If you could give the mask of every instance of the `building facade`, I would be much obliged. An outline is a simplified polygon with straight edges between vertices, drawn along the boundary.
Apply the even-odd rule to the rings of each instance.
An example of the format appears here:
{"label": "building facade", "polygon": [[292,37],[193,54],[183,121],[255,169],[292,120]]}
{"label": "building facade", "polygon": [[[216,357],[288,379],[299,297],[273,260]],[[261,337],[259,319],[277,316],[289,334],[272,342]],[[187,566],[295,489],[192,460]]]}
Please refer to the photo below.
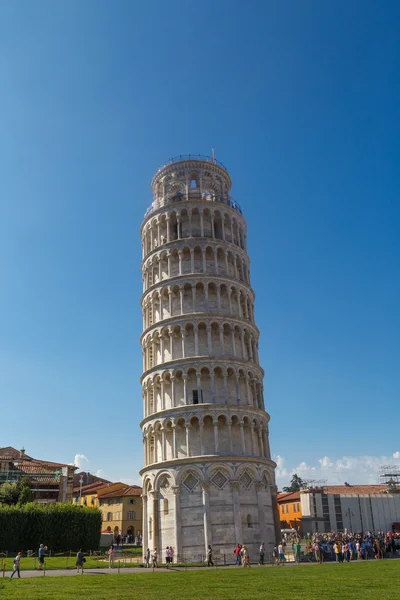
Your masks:
{"label": "building facade", "polygon": [[19,481],[23,478],[28,479],[31,490],[33,494],[34,502],[42,504],[49,504],[59,502],[70,502],[72,498],[74,473],[77,467],[66,464],[58,463],[36,459],[26,454],[24,449],[18,450],[11,447],[0,448],[0,483],[9,482],[14,483]]}
{"label": "building facade", "polygon": [[301,492],[302,528],[304,534],[310,533],[336,531],[342,532],[346,529],[356,533],[366,531],[376,532],[381,531],[392,531],[393,526],[400,523],[400,489],[391,489],[384,485],[353,485],[348,484],[336,486],[325,486],[321,488],[308,489]]}
{"label": "building facade", "polygon": [[231,179],[225,167],[212,158],[191,155],[173,160],[158,170],[152,181],[153,202],[146,214],[141,228],[143,289],[141,301],[143,316],[143,374],[141,379],[143,394],[144,418],[141,424],[144,445],[143,492],[143,548],[173,546],[178,556],[204,552],[210,543],[216,553],[231,553],[236,542],[247,545],[253,554],[263,541],[271,551],[276,537],[275,523],[279,526],[274,469],[276,465],[271,459],[268,430],[269,416],[265,410],[263,390],[263,371],[259,364],[258,347],[259,332],[254,317],[254,294],[250,282],[250,266],[246,248],[246,224],[239,206],[230,199]]}
{"label": "building facade", "polygon": [[280,519],[280,529],[295,529],[298,533],[302,534],[302,516],[300,495],[300,491],[296,492],[278,494],[278,503]]}
{"label": "building facade", "polygon": [[98,507],[102,514],[102,533],[112,533],[115,537],[119,535],[123,536],[127,535],[135,538],[138,534],[142,532],[142,521],[143,517],[142,508],[142,487],[134,485],[132,486],[120,482],[114,483],[107,483],[97,482],[82,487],[74,488],[74,502],[83,506]]}

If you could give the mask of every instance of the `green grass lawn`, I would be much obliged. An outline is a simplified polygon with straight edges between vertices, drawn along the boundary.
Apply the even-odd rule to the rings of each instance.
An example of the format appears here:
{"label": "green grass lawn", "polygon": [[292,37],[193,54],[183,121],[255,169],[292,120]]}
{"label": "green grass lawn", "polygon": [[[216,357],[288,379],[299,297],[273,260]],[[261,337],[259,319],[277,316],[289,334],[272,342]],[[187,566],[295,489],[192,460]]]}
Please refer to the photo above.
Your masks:
{"label": "green grass lawn", "polygon": [[166,572],[112,575],[96,574],[77,575],[72,577],[23,579],[23,571],[21,580],[0,579],[0,597],[9,600],[69,600],[73,598],[83,597],[87,600],[124,600],[128,599],[165,600],[231,600],[235,598],[242,600],[250,600],[262,598],[276,600],[318,599],[325,600],[367,599],[392,600],[400,597],[399,579],[400,571],[400,561],[392,560],[350,564],[333,564],[291,567],[246,569],[236,568],[189,571],[182,570]]}

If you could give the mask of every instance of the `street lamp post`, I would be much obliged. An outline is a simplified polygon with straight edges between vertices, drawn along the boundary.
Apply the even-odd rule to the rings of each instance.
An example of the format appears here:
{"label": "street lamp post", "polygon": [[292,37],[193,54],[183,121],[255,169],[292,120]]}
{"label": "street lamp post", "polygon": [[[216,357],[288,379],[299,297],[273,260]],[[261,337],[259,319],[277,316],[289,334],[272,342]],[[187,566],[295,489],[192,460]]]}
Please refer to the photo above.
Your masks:
{"label": "street lamp post", "polygon": [[80,482],[80,487],[79,504],[81,505],[82,490],[83,480],[83,475],[81,474],[79,482]]}

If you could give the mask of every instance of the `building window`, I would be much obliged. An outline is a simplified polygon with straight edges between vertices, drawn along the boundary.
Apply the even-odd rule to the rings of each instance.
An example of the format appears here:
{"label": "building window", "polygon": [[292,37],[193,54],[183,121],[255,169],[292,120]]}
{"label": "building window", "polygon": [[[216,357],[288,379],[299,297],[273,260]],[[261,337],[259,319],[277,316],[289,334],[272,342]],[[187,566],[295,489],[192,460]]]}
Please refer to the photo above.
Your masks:
{"label": "building window", "polygon": [[199,399],[198,390],[194,390],[192,391],[193,397],[193,404],[197,404],[199,403]]}
{"label": "building window", "polygon": [[149,525],[148,529],[149,533],[149,538],[151,541],[152,537],[152,519],[150,516],[149,521]]}
{"label": "building window", "polygon": [[120,520],[120,513],[118,510],[115,514],[114,512],[115,519],[113,520]]}
{"label": "building window", "polygon": [[136,518],[136,512],[134,511],[128,511],[128,520],[135,520]]}
{"label": "building window", "polygon": [[113,513],[109,512],[107,514],[107,521],[112,521],[112,514]]}
{"label": "building window", "polygon": [[110,507],[113,503],[112,499],[108,499],[108,504]]}
{"label": "building window", "polygon": [[253,527],[252,522],[251,515],[247,515],[247,526],[248,528],[252,528]]}
{"label": "building window", "polygon": [[164,514],[167,515],[169,511],[168,500],[169,499],[165,498],[163,500],[163,506]]}
{"label": "building window", "polygon": [[136,500],[135,498],[131,498],[130,500],[129,498],[129,503],[130,505],[134,505],[136,504]]}

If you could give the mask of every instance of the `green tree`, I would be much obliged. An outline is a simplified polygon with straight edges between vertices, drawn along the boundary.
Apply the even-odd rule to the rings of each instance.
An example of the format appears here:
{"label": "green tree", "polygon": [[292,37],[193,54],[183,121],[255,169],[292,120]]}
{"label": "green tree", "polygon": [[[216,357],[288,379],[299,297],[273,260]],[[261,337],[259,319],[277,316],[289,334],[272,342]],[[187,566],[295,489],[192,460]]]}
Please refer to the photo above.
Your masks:
{"label": "green tree", "polygon": [[34,498],[31,489],[29,479],[25,477],[20,480],[17,485],[18,491],[19,492],[18,499],[18,504],[20,505],[28,503],[33,502]]}
{"label": "green tree", "polygon": [[301,488],[305,486],[305,482],[296,474],[295,473],[292,477],[291,481],[289,486],[283,487],[283,492],[287,493],[300,491]]}
{"label": "green tree", "polygon": [[11,483],[7,482],[0,485],[0,504],[9,505],[13,505],[17,504],[19,497],[20,491],[17,483]]}

